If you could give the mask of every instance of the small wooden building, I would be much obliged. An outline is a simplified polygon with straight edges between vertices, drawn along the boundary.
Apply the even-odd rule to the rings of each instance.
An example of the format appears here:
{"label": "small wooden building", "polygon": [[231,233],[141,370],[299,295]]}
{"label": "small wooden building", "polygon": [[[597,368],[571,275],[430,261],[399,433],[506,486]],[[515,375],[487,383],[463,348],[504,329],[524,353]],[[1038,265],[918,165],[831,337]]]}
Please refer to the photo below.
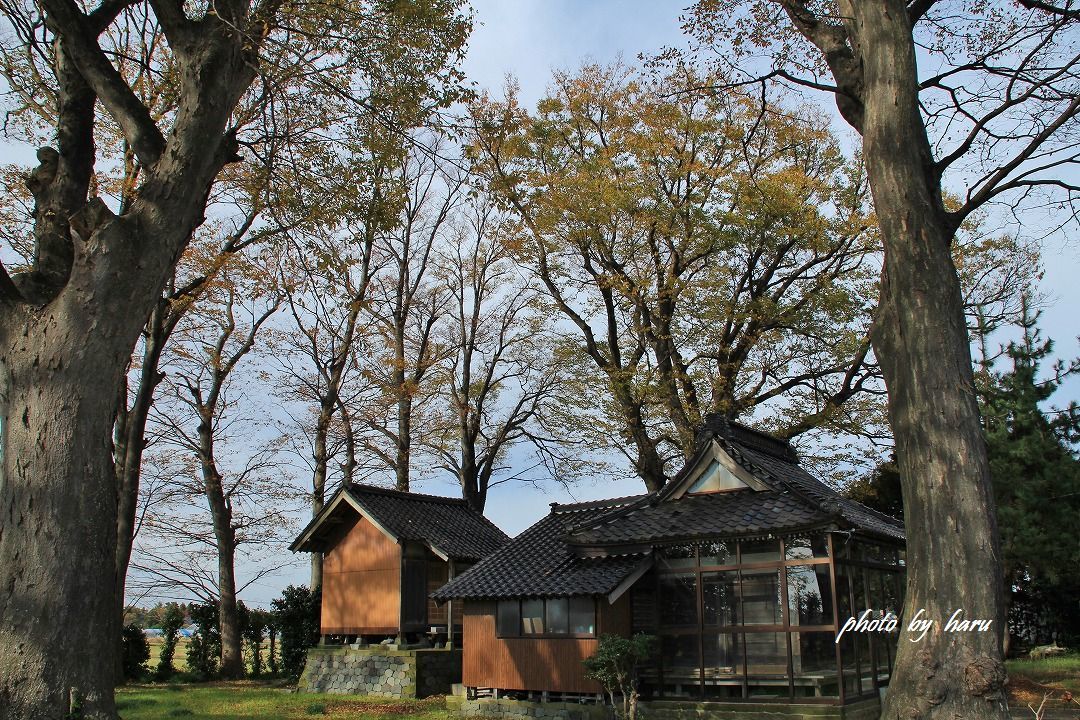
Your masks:
{"label": "small wooden building", "polygon": [[806,472],[787,442],[713,416],[699,435],[696,455],[661,491],[642,496],[552,507],[550,514],[495,553],[433,594],[439,601],[464,601],[463,683],[472,691],[535,696],[597,693],[601,688],[585,677],[581,660],[594,653],[600,634],[645,632],[658,638],[656,656],[641,678],[646,699],[663,700],[844,705],[873,703],[890,678],[897,634],[847,633],[834,642],[843,621],[867,608],[876,616],[900,612],[904,573],[904,537],[902,523],[842,497]]}
{"label": "small wooden building", "polygon": [[505,544],[509,539],[501,530],[461,499],[402,492],[354,483],[340,488],[289,548],[294,551],[320,552],[324,554],[321,627],[324,642],[334,643],[360,639],[377,642],[390,637],[405,643],[421,635],[453,641],[460,637],[461,607],[452,603],[436,605],[427,595]]}

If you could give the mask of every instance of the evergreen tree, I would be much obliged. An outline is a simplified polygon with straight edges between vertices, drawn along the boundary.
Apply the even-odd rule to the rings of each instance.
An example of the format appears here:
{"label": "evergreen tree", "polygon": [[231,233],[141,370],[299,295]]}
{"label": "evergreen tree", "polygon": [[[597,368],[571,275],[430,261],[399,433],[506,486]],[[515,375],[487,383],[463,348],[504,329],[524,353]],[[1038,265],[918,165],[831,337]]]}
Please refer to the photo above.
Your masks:
{"label": "evergreen tree", "polygon": [[899,470],[894,453],[889,460],[878,464],[870,473],[861,477],[846,487],[844,494],[848,497],[878,511],[902,520],[904,516]]}
{"label": "evergreen tree", "polygon": [[1040,368],[1052,353],[1053,340],[1043,340],[1037,327],[1039,315],[1024,307],[1021,341],[1008,344],[1005,353],[1013,368],[1005,373],[984,373],[980,396],[1002,544],[1003,568],[1008,599],[1010,634],[1035,643],[1057,640],[1068,643],[1080,639],[1080,580],[1074,570],[1080,562],[1080,542],[1075,531],[1080,524],[1080,467],[1075,444],[1080,437],[1080,411],[1074,401],[1061,410],[1045,407],[1067,377],[1080,371],[1080,359],[1067,364],[1057,360],[1045,377]]}

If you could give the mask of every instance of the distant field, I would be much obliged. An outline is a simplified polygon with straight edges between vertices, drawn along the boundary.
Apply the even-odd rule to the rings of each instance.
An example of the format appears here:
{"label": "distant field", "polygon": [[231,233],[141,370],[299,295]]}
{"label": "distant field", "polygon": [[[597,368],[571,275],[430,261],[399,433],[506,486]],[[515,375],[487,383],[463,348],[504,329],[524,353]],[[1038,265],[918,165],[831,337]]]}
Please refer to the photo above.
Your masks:
{"label": "distant field", "polygon": [[[189,643],[188,638],[180,637],[173,658],[173,666],[180,672],[185,672],[187,668],[186,655]],[[157,667],[163,642],[162,638],[148,638],[150,650],[150,657],[148,663],[149,668],[153,670]]]}
{"label": "distant field", "polygon": [[296,720],[315,717],[332,717],[346,720],[446,720],[445,703],[441,697],[424,700],[391,700],[358,696],[298,694],[281,687],[249,682],[230,683],[176,684],[154,686],[130,686],[117,689],[117,708],[122,720],[155,720],[178,717],[214,720]]}
{"label": "distant field", "polygon": [[[175,669],[182,673],[187,671],[187,652],[190,642],[188,638],[180,637],[174,654],[173,663]],[[148,638],[150,650],[150,657],[147,664],[152,672],[159,663],[161,648],[164,641],[160,638]],[[269,655],[269,643],[263,643],[261,647],[261,654],[263,659],[264,669]],[[244,643],[245,658],[248,652],[248,644]],[[276,648],[280,652],[280,643]]]}

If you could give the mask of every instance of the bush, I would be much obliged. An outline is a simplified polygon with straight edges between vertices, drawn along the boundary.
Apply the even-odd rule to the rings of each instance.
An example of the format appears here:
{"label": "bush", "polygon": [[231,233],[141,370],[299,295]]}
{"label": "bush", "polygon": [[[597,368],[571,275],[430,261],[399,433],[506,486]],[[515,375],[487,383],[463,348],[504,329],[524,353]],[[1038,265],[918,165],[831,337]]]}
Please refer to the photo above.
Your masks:
{"label": "bush", "polygon": [[261,645],[271,621],[269,612],[257,609],[248,610],[244,607],[242,631],[242,637],[248,649],[252,677],[259,677],[263,671]]}
{"label": "bush", "polygon": [[197,628],[191,638],[187,652],[188,671],[198,679],[207,680],[213,678],[217,673],[221,649],[218,616],[218,606],[214,604],[193,604],[190,608],[191,619]]}
{"label": "bush", "polygon": [[179,632],[182,627],[185,618],[183,610],[174,603],[170,603],[165,612],[162,625],[163,641],[159,656],[159,662],[155,671],[155,678],[164,681],[168,680],[176,673],[173,661],[176,647],[179,637]]}
{"label": "bush", "polygon": [[280,662],[281,671],[287,677],[294,680],[300,677],[305,663],[307,649],[318,643],[320,632],[320,616],[321,600],[319,592],[312,593],[306,586],[289,586],[283,592],[281,597],[272,601],[274,622],[281,639]]}
{"label": "bush", "polygon": [[[608,634],[601,636],[594,655],[584,660],[587,677],[597,681],[605,690],[616,713],[623,720],[636,720],[639,695],[638,688],[638,668],[652,656],[655,640],[653,636],[639,633],[630,638]],[[620,711],[615,704],[615,694],[621,695],[622,706]]]}
{"label": "bush", "polygon": [[135,624],[129,624],[124,627],[122,636],[123,672],[125,680],[140,680],[148,674],[147,662],[150,656],[149,644],[143,630]]}

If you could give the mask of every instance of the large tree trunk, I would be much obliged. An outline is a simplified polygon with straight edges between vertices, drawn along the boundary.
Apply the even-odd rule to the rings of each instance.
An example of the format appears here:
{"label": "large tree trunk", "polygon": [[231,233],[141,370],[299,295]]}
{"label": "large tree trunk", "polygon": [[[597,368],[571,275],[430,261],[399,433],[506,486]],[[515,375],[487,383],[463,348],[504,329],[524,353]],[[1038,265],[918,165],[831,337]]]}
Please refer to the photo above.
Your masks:
{"label": "large tree trunk", "polygon": [[[955,230],[944,210],[934,174],[931,150],[919,111],[914,48],[905,3],[900,0],[842,3],[842,13],[852,18],[863,72],[863,121],[864,155],[885,251],[880,302],[872,341],[889,390],[889,413],[901,472],[909,558],[905,616],[911,618],[921,609],[936,623],[919,643],[911,633],[902,632],[895,670],[885,702],[883,717],[939,719],[1009,718],[1003,689],[1005,674],[999,629],[1004,621],[1000,555],[985,445],[978,411],[960,285],[949,251]],[[944,632],[944,624],[958,608],[966,618],[993,620],[993,632]]]}
{"label": "large tree trunk", "polygon": [[112,463],[110,433],[118,385],[126,364],[125,349],[130,332],[105,335],[86,331],[101,319],[84,293],[69,293],[57,299],[44,313],[34,309],[3,307],[0,334],[0,417],[3,464],[0,479],[0,563],[4,579],[0,586],[0,718],[62,718],[76,706],[85,718],[115,718],[112,689],[115,678],[113,662],[102,662],[102,648],[110,648],[120,631],[112,587],[115,574],[116,480]]}
{"label": "large tree trunk", "polygon": [[[226,142],[226,123],[240,96],[255,76],[257,35],[234,31],[241,19],[232,3],[199,24],[197,34],[187,19],[168,13],[159,20],[186,40],[176,59],[183,93],[167,139],[94,41],[126,5],[108,5],[89,18],[73,3],[42,0],[57,42],[57,150],[39,150],[40,165],[28,183],[34,194],[36,247],[33,268],[10,279],[0,266],[0,626],[0,718],[115,718],[113,687],[118,628],[116,605],[117,480],[110,438],[123,376],[139,333],[193,230],[202,222],[208,190],[221,166],[235,155],[235,143]],[[86,200],[94,162],[93,119],[96,100],[112,114],[147,173],[134,199],[118,218],[98,199]]]}

